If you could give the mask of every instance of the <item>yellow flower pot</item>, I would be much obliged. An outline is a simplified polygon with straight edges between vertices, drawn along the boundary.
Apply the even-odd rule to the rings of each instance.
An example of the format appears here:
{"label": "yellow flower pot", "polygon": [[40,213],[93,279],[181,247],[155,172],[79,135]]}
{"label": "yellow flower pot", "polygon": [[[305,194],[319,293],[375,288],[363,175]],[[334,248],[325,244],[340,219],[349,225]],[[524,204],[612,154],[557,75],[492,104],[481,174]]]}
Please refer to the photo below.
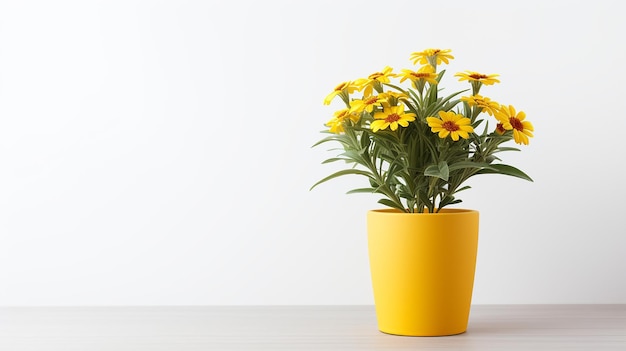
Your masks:
{"label": "yellow flower pot", "polygon": [[367,215],[368,241],[370,264],[376,313],[379,331],[390,334],[412,336],[438,336],[460,334],[467,330],[473,287],[478,240],[479,211],[459,209],[443,209],[438,213],[404,213],[391,209],[369,211]]}

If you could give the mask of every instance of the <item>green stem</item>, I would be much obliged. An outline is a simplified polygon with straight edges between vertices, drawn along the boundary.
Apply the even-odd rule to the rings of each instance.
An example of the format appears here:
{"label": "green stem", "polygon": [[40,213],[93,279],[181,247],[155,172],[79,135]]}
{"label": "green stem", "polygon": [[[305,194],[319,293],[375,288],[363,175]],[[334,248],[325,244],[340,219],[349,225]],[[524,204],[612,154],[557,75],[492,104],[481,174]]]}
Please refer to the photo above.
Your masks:
{"label": "green stem", "polygon": [[[378,190],[397,206],[398,209],[402,209],[406,212],[408,212],[405,207],[402,203],[401,199],[396,195],[394,190],[390,188],[384,180],[383,176],[379,170],[382,170],[382,159],[380,167],[376,165],[376,158],[369,156],[372,158],[363,158],[363,162],[365,167],[371,172],[375,179],[375,181],[378,185]],[[358,145],[358,141],[355,136],[353,139],[354,145]]]}

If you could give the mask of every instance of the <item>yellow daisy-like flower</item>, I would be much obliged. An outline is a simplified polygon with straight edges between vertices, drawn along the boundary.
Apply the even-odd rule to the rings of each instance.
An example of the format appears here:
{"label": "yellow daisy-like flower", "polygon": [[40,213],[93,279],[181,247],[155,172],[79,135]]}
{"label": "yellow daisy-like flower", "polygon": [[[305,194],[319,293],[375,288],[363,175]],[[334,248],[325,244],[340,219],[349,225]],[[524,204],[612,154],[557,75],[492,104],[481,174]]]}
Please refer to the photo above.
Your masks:
{"label": "yellow daisy-like flower", "polygon": [[472,82],[476,81],[486,85],[491,85],[501,82],[496,78],[500,74],[493,74],[487,75],[472,71],[466,71],[464,72],[460,72],[455,74],[455,76],[460,77],[458,81],[462,81],[466,80]]}
{"label": "yellow daisy-like flower", "polygon": [[343,82],[336,86],[332,92],[328,95],[326,97],[324,100],[324,105],[329,105],[334,98],[336,96],[342,93],[351,94],[355,91],[359,89],[359,86],[354,83],[350,81],[346,81],[348,82]]}
{"label": "yellow daisy-like flower", "polygon": [[355,123],[359,121],[359,116],[350,112],[350,109],[345,109],[339,110],[334,113],[334,117],[329,121],[325,125],[330,128],[330,132],[338,134],[344,132],[344,122],[348,119]]}
{"label": "yellow daisy-like flower", "polygon": [[461,97],[461,101],[467,102],[471,107],[475,106],[482,107],[482,112],[487,112],[491,117],[498,110],[500,106],[497,102],[490,100],[490,98],[478,95],[471,96]]}
{"label": "yellow daisy-like flower", "polygon": [[381,83],[390,83],[390,77],[395,77],[396,75],[392,73],[392,67],[387,66],[380,72],[376,72],[369,75],[368,78],[362,78],[355,81],[355,84],[359,85],[359,90],[364,89],[364,96],[371,96],[373,91],[376,86],[381,87]]}
{"label": "yellow daisy-like flower", "polygon": [[454,57],[450,54],[451,50],[449,49],[427,49],[421,52],[415,52],[411,54],[410,58],[414,64],[431,64],[431,65],[444,63],[448,64],[450,59],[454,59]]}
{"label": "yellow daisy-like flower", "polygon": [[414,113],[405,113],[403,104],[396,106],[385,107],[382,112],[378,112],[374,114],[374,120],[370,126],[373,132],[375,132],[389,128],[393,131],[397,130],[399,125],[403,127],[407,127],[410,122],[414,121],[416,117]]}
{"label": "yellow daisy-like flower", "polygon": [[438,111],[439,118],[435,117],[427,117],[426,120],[433,133],[438,133],[439,137],[443,139],[450,135],[454,141],[458,141],[460,136],[461,137],[468,140],[469,134],[474,132],[470,119],[460,114],[454,112]]}
{"label": "yellow daisy-like flower", "polygon": [[497,110],[495,116],[500,123],[501,123],[504,130],[512,130],[515,142],[519,144],[529,145],[529,137],[533,137],[534,126],[530,122],[525,120],[526,116],[523,111],[516,112],[515,108],[511,105],[507,106],[501,105],[500,109]]}
{"label": "yellow daisy-like flower", "polygon": [[354,100],[350,102],[350,113],[360,113],[364,111],[371,113],[376,106],[381,106],[382,102],[386,102],[383,94],[379,94],[381,95],[375,96],[366,97],[361,100]]}
{"label": "yellow daisy-like flower", "polygon": [[339,134],[343,132],[344,132],[344,126],[343,121],[344,120],[340,119],[333,118],[325,124],[328,128],[329,126],[329,131],[332,133]]}
{"label": "yellow daisy-like flower", "polygon": [[390,81],[389,77],[393,77],[395,76],[392,72],[392,68],[388,66],[387,66],[381,71],[383,72],[375,72],[368,76],[368,81],[378,81],[382,83],[389,83]]}
{"label": "yellow daisy-like flower", "polygon": [[418,71],[414,71],[406,69],[403,69],[401,75],[400,73],[401,78],[400,82],[403,82],[408,79],[412,81],[415,84],[417,81],[422,80],[434,85],[438,84],[436,79],[438,75],[435,73],[435,69],[432,65],[428,64],[421,67]]}

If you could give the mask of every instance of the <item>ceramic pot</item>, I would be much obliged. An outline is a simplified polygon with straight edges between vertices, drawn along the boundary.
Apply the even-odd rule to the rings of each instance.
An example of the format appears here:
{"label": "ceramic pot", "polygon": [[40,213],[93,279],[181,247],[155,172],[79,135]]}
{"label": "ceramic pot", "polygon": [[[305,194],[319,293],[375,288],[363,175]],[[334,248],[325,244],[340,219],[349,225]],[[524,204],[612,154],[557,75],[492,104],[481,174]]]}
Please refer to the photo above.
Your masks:
{"label": "ceramic pot", "polygon": [[376,313],[379,330],[389,334],[412,336],[438,336],[459,334],[467,331],[473,287],[478,241],[479,214],[476,210],[456,209],[443,209],[438,213],[405,213],[391,209],[369,211],[367,215],[368,244],[371,273]]}

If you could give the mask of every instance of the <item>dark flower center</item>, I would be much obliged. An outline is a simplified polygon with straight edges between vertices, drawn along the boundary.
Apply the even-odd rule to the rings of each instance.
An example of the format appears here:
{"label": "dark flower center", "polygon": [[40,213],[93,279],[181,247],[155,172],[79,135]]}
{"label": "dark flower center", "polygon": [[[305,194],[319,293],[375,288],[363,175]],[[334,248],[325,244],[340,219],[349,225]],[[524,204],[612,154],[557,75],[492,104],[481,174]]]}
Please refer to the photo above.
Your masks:
{"label": "dark flower center", "polygon": [[370,105],[376,103],[378,101],[378,97],[371,97],[364,100],[364,102],[365,104]]}
{"label": "dark flower center", "polygon": [[368,78],[372,80],[375,80],[379,78],[380,77],[384,76],[384,74],[379,72],[371,74]]}
{"label": "dark flower center", "polygon": [[451,132],[456,131],[460,129],[458,125],[455,122],[451,121],[445,121],[442,125],[443,128]]}
{"label": "dark flower center", "polygon": [[487,75],[481,74],[471,74],[470,77],[476,80],[485,79],[489,78],[488,77]]}
{"label": "dark flower center", "polygon": [[524,129],[523,125],[521,121],[515,117],[511,117],[510,116],[509,121],[513,128],[519,131],[523,131]]}
{"label": "dark flower center", "polygon": [[335,91],[342,91],[347,85],[347,83],[342,83],[338,85],[335,89]]}
{"label": "dark flower center", "polygon": [[386,118],[385,121],[389,123],[395,122],[399,120],[400,120],[400,116],[396,113],[391,113],[393,114],[389,114]]}
{"label": "dark flower center", "polygon": [[505,131],[504,127],[502,123],[498,123],[496,127],[496,131],[500,133],[501,134],[503,134]]}

